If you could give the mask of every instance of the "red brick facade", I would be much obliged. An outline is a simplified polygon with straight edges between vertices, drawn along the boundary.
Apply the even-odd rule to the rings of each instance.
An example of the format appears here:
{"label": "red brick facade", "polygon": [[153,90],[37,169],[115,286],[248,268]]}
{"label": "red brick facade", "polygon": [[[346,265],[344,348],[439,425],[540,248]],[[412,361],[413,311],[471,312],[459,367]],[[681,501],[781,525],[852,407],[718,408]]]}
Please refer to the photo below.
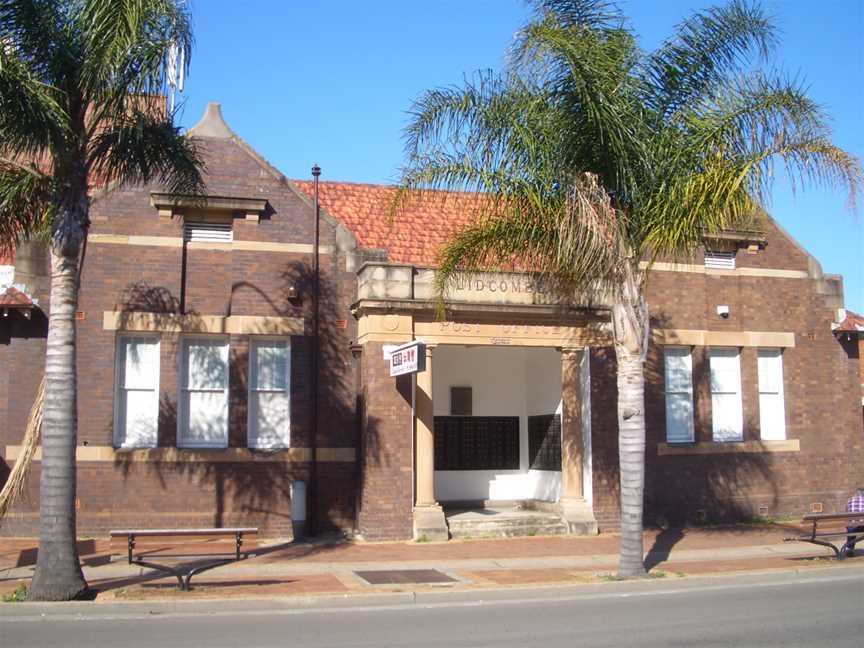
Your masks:
{"label": "red brick facade", "polygon": [[[95,201],[79,306],[79,447],[113,448],[116,331],[106,325],[106,312],[184,314],[187,322],[210,317],[269,317],[302,322],[302,331],[291,335],[291,448],[320,454],[314,471],[311,455],[274,457],[268,452],[246,451],[249,334],[229,333],[229,450],[198,450],[194,462],[166,453],[146,461],[118,450],[110,460],[81,459],[78,470],[79,532],[102,533],[110,527],[256,525],[272,536],[292,533],[292,482],[306,482],[319,530],[358,531],[366,540],[410,538],[414,483],[411,378],[390,379],[383,358],[383,342],[368,342],[352,352],[358,326],[350,308],[357,298],[357,270],[365,259],[387,260],[387,249],[366,249],[338,219],[345,206],[326,203],[322,223],[319,421],[313,435],[311,415],[312,292],[310,244],[315,223],[309,184],[294,186],[235,137],[202,137],[209,196],[266,199],[268,207],[258,222],[234,215],[234,245],[216,250],[181,244],[183,218],[162,218],[149,201],[153,187],[121,189]],[[666,435],[662,346],[652,345],[646,366],[646,523],[802,513],[820,505],[825,512],[839,509],[852,487],[864,481],[864,433],[861,414],[858,340],[840,340],[830,329],[843,295],[838,279],[822,276],[815,262],[771,222],[766,223],[767,244],[757,252],[737,251],[737,272],[705,274],[701,257],[689,260],[690,272],[656,268],[649,276],[648,296],[654,329],[718,331],[780,331],[794,334],[794,345],[782,352],[787,439],[800,442],[799,451],[659,454]],[[9,472],[36,388],[44,353],[45,318],[38,311],[31,322],[12,317],[0,326],[0,483]],[[618,474],[615,361],[611,347],[590,349],[594,513],[602,531],[618,525]],[[162,331],[160,353],[158,447],[176,449],[181,334]],[[711,402],[705,346],[693,347],[695,442],[711,443]],[[745,442],[759,439],[757,348],[747,346],[740,353]],[[37,531],[39,462],[34,463],[25,497],[2,524],[3,534],[33,534]],[[18,277],[47,309],[47,259],[28,249],[17,254]],[[426,237],[416,265],[428,257],[430,236]],[[729,306],[729,318],[717,316],[717,305]],[[411,251],[400,232],[400,256]],[[387,206],[378,206],[379,225]]]}

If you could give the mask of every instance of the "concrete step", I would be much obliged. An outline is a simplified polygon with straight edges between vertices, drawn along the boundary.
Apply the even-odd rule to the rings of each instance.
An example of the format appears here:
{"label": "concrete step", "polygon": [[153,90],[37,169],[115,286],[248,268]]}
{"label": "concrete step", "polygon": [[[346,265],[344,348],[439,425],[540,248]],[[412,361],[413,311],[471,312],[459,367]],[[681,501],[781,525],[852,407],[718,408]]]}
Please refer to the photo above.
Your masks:
{"label": "concrete step", "polygon": [[451,537],[456,538],[501,537],[517,537],[568,534],[567,525],[557,516],[535,511],[502,511],[486,509],[479,511],[460,511],[446,514]]}

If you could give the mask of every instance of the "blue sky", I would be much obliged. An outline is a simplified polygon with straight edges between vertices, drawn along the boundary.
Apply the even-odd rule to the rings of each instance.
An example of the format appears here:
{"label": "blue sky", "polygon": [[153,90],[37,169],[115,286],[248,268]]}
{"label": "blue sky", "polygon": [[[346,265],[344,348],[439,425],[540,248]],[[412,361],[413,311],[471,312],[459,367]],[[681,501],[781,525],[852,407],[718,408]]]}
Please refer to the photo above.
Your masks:
{"label": "blue sky", "polygon": [[[459,83],[465,75],[479,69],[501,68],[505,50],[529,13],[521,0],[329,0],[321,2],[287,2],[276,0],[191,0],[197,42],[187,83],[181,124],[191,127],[202,113],[207,101],[221,101],[225,118],[235,131],[289,177],[306,178],[315,161],[322,167],[322,179],[380,183],[396,180],[403,155],[402,132],[412,100],[428,88]],[[832,115],[836,143],[860,157],[864,152],[864,0],[763,0],[782,32],[782,41],[774,56],[773,66],[806,79],[811,95]],[[842,193],[808,188],[795,194],[781,177],[776,184],[770,211],[821,263],[825,272],[843,274],[847,307],[864,314],[864,204],[857,215],[847,211]],[[620,3],[648,50],[657,46],[683,17],[714,3],[679,0],[631,0]]]}

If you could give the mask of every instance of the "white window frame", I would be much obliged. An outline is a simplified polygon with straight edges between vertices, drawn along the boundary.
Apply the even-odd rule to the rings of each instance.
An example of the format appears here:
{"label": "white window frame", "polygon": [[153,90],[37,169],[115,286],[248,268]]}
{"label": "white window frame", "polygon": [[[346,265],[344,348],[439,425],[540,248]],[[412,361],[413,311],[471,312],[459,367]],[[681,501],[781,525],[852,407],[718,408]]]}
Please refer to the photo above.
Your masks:
{"label": "white window frame", "polygon": [[[692,348],[688,346],[669,346],[663,347],[664,355],[664,389],[666,413],[666,443],[691,443],[695,442],[694,419],[693,383],[692,372]],[[670,405],[675,398],[685,396],[689,406],[688,436],[675,438],[670,434],[672,430],[670,424],[673,419],[670,415]],[[686,358],[688,378],[688,389],[684,391],[670,389],[670,375],[669,370],[670,364],[667,359],[670,355],[682,352],[687,354],[680,356]]]}
{"label": "white window frame", "polygon": [[[158,443],[158,418],[159,410],[161,341],[158,335],[143,333],[129,333],[116,336],[115,344],[114,383],[113,439],[114,447],[121,448],[141,448],[156,447]],[[156,406],[153,411],[154,433],[152,441],[148,443],[133,443],[128,441],[125,422],[122,415],[126,410],[122,405],[124,401],[123,392],[134,390],[125,386],[126,371],[125,362],[127,351],[126,345],[129,341],[138,339],[153,340],[156,344],[155,384],[152,390],[140,388],[133,391],[155,391]]]}
{"label": "white window frame", "polygon": [[[785,402],[783,368],[783,354],[781,348],[760,348],[757,352],[757,364],[760,422],[760,438],[764,440],[786,440]],[[776,360],[776,370],[779,374],[775,389],[771,389],[763,370],[766,364],[761,361],[764,359]],[[769,398],[779,400],[778,419],[773,427],[767,417],[768,408],[764,404]]]}
{"label": "white window frame", "polygon": [[[181,340],[181,347],[179,356],[180,366],[178,386],[179,390],[177,425],[177,446],[181,448],[227,448],[229,444],[230,430],[230,346],[228,338],[219,336],[184,336]],[[225,424],[225,438],[216,442],[189,441],[183,431],[188,430],[189,422],[189,406],[190,400],[187,395],[194,391],[215,393],[221,391],[224,395],[226,405]],[[188,373],[188,344],[197,342],[221,342],[224,348],[225,376],[225,387],[221,390],[197,388],[193,390],[187,387]]]}
{"label": "white window frame", "polygon": [[[251,336],[249,343],[248,368],[247,381],[248,385],[247,396],[247,446],[252,449],[276,449],[289,448],[291,441],[291,427],[292,385],[291,379],[292,365],[292,342],[290,337],[262,336]],[[288,415],[287,428],[284,442],[280,444],[261,444],[257,438],[257,433],[253,438],[253,394],[258,393],[272,393],[284,392],[287,398],[288,408]],[[265,389],[253,387],[253,360],[256,356],[255,345],[269,342],[285,342],[287,354],[286,367],[286,386],[284,390]]]}
{"label": "white window frame", "polygon": [[[709,375],[712,409],[712,441],[717,442],[743,442],[743,409],[741,375],[741,349],[737,347],[709,347],[708,351],[709,357]],[[736,361],[736,371],[737,391],[716,391],[713,377],[715,369],[714,362],[714,357],[734,357]],[[735,410],[718,407],[716,396],[738,396],[734,400],[729,398],[735,406]],[[724,422],[732,420],[732,432],[718,432],[718,422]]]}

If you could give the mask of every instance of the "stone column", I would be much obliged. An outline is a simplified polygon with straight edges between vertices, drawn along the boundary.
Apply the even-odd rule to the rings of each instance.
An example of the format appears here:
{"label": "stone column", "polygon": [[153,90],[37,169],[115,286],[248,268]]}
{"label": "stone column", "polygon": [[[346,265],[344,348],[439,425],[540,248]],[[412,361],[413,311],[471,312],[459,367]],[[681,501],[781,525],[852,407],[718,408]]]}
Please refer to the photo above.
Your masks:
{"label": "stone column", "polygon": [[562,499],[566,500],[583,498],[583,444],[581,414],[582,403],[581,384],[581,361],[584,350],[575,348],[562,348]]}
{"label": "stone column", "polygon": [[416,374],[415,400],[415,490],[414,521],[414,539],[424,538],[430,540],[448,540],[449,533],[442,507],[436,502],[434,494],[434,419],[433,396],[433,346],[426,346],[426,370]]}
{"label": "stone column", "polygon": [[415,404],[415,448],[416,462],[415,481],[416,485],[415,502],[415,507],[425,507],[437,505],[434,494],[434,430],[433,385],[432,375],[433,367],[433,346],[426,346],[426,370],[416,374]]}
{"label": "stone column", "polygon": [[584,457],[582,419],[582,387],[581,364],[585,350],[578,348],[562,348],[562,481],[561,514],[571,533],[586,534],[596,534],[598,530],[593,511],[584,498],[583,487],[583,461]]}

